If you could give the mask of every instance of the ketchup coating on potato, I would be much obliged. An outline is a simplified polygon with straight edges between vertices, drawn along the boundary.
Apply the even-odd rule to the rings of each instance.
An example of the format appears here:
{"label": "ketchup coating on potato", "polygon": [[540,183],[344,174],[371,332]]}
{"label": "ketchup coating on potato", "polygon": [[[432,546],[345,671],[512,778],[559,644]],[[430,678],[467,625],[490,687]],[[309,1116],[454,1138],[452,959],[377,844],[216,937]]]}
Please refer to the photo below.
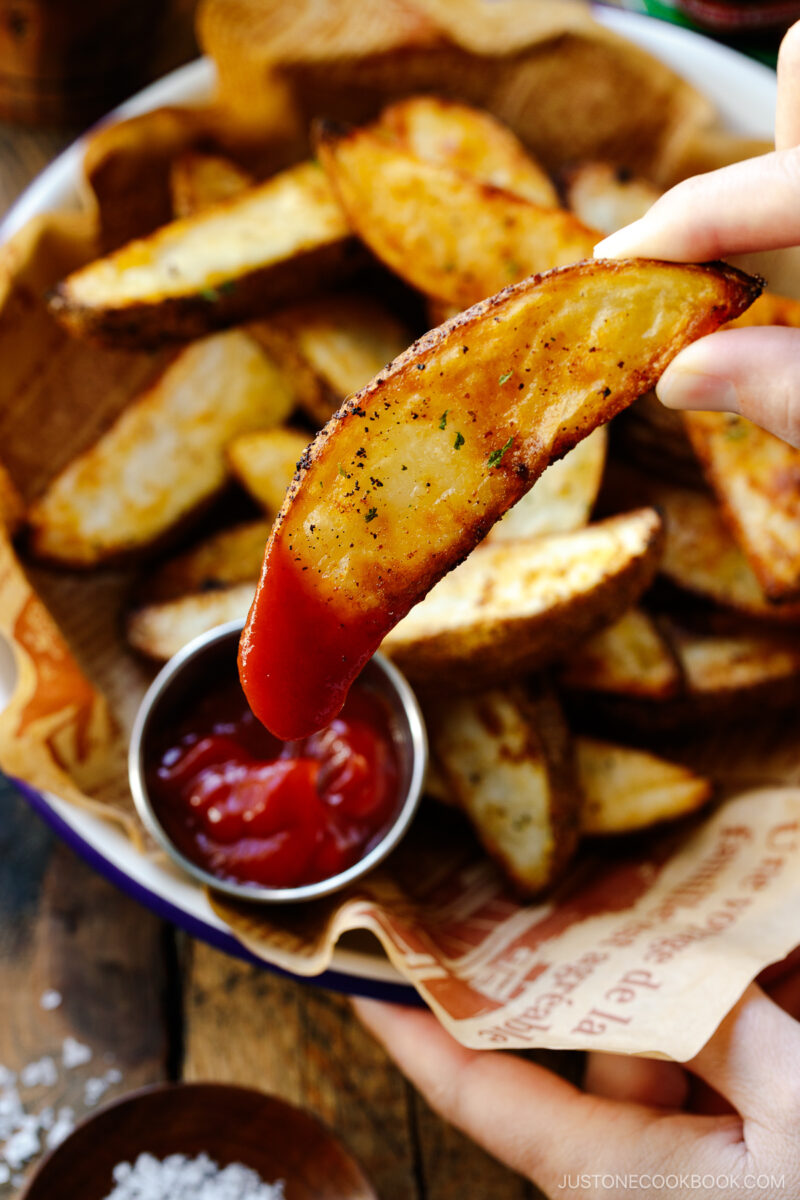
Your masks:
{"label": "ketchup coating on potato", "polygon": [[328,723],[341,709],[351,682],[376,651],[387,630],[385,613],[360,614],[337,611],[317,595],[307,576],[277,538],[273,538],[240,644],[239,669],[242,686],[253,712],[268,730],[285,740],[303,737]]}
{"label": "ketchup coating on potato", "polygon": [[354,685],[339,716],[325,728],[302,740],[283,742],[268,733],[250,711],[237,678],[227,678],[187,710],[172,729],[166,729],[146,768],[149,793],[162,827],[183,855],[221,879],[277,888],[299,886],[334,876],[363,858],[391,824],[398,807],[398,766],[388,710],[382,698],[364,686]]}

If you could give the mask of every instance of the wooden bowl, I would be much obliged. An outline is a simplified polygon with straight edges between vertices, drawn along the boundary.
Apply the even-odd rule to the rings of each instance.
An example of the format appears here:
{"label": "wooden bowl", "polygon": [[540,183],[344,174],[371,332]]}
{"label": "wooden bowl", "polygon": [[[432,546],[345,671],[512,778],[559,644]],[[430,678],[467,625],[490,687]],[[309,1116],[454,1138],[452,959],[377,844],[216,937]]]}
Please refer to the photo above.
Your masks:
{"label": "wooden bowl", "polygon": [[44,1160],[19,1200],[101,1200],[113,1190],[112,1170],[120,1161],[132,1162],[145,1151],[162,1160],[174,1152],[193,1158],[204,1152],[222,1167],[236,1161],[256,1171],[266,1183],[284,1180],[286,1200],[377,1200],[376,1194],[361,1169],[328,1128],[315,1117],[279,1099],[254,1090],[224,1084],[200,1083],[165,1085],[144,1089],[105,1107],[83,1123]]}

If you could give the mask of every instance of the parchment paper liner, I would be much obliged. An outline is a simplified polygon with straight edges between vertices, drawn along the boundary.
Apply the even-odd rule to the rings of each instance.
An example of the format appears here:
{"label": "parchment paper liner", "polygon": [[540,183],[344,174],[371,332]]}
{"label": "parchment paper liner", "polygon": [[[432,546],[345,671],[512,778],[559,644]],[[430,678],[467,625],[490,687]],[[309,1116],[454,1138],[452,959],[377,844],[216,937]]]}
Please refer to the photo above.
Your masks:
{"label": "parchment paper liner", "polygon": [[[706,730],[695,744],[681,747],[683,759],[713,774],[729,801],[696,827],[584,850],[559,890],[535,907],[517,903],[456,815],[429,804],[401,849],[357,889],[302,908],[263,909],[211,897],[212,906],[248,949],[268,962],[310,977],[324,970],[343,931],[363,928],[375,933],[390,958],[458,1039],[469,1046],[597,1048],[686,1059],[701,1047],[756,973],[800,943],[800,788],[785,786],[799,782],[797,720],[788,714],[782,724],[753,720],[744,736]],[[13,647],[19,675],[12,701],[0,716],[0,764],[7,773],[117,821],[145,849],[128,794],[125,766],[126,732],[152,672],[126,652],[120,621],[132,574],[104,570],[83,576],[39,568],[25,574],[7,537],[0,532],[0,629]],[[61,274],[91,257],[97,242],[95,216],[78,213],[40,217],[3,249],[0,263],[0,455],[27,501],[39,494],[53,474],[97,436],[162,361],[163,356],[104,351],[68,340],[44,309],[42,294]],[[696,120],[685,136],[696,137]]]}

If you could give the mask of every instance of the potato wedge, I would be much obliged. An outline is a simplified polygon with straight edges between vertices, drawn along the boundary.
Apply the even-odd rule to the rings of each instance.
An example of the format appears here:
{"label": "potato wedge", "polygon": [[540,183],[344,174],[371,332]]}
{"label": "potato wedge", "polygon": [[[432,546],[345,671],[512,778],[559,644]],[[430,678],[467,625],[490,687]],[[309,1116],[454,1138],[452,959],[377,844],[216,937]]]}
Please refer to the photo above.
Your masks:
{"label": "potato wedge", "polygon": [[764,685],[793,678],[800,683],[800,638],[783,635],[765,635],[748,631],[729,635],[699,633],[673,626],[669,633],[681,663],[688,693],[697,697],[710,697],[716,700],[735,693],[742,698],[746,692],[750,700]]}
{"label": "potato wedge", "polygon": [[248,336],[236,330],[205,338],[182,350],[153,384],[134,399],[95,445],[69,463],[30,510],[31,547],[37,556],[82,568],[134,552],[150,545],[220,489],[229,476],[223,451],[230,440],[240,433],[284,420],[294,401],[280,373]]}
{"label": "potato wedge", "polygon": [[23,520],[25,509],[23,500],[6,468],[0,462],[0,526],[8,533],[13,534],[17,532]]}
{"label": "potato wedge", "polygon": [[781,604],[770,602],[746,558],[732,537],[715,500],[703,493],[650,480],[645,490],[648,499],[663,512],[666,522],[666,543],[660,570],[673,584],[723,606],[765,621],[799,623],[800,619],[800,602],[788,601]]}
{"label": "potato wedge", "polygon": [[489,544],[573,531],[587,524],[598,495],[605,465],[608,437],[606,427],[601,425],[560,460],[551,464],[526,495],[512,507],[490,531],[486,539]]}
{"label": "potato wedge", "polygon": [[646,180],[605,162],[588,162],[569,169],[564,175],[564,193],[567,206],[584,224],[605,234],[609,234],[642,217],[662,193],[658,187]]}
{"label": "potato wedge", "polygon": [[229,621],[244,619],[252,601],[255,588],[255,583],[241,583],[203,592],[197,592],[158,603],[149,604],[135,610],[129,615],[126,626],[127,639],[131,647],[144,656],[159,662],[166,661],[196,637]]}
{"label": "potato wedge", "polygon": [[388,363],[399,355],[412,341],[408,329],[373,297],[351,293],[333,295],[292,307],[250,327],[250,331],[290,375],[298,393],[298,403],[318,429],[325,423],[346,397],[361,389]]}
{"label": "potato wedge", "polygon": [[[267,727],[287,738],[326,725],[343,703],[349,684],[386,634],[419,599],[481,539],[496,520],[531,487],[542,470],[651,385],[679,348],[743,309],[760,286],[729,267],[593,261],[523,282],[426,335],[345,405],[315,440],[289,493],[271,538],[257,598],[243,637],[240,665],[251,705]],[[308,663],[307,638],[314,629],[315,659]]]}
{"label": "potato wedge", "polygon": [[583,797],[580,818],[581,833],[592,835],[636,832],[665,821],[674,820],[694,812],[708,802],[712,794],[713,783],[683,766],[669,762],[652,754],[593,738],[581,737],[576,740],[578,771]]}
{"label": "potato wedge", "polygon": [[739,415],[717,412],[687,412],[682,414],[689,437],[707,478],[719,501],[725,521],[745,555],[767,597],[778,601],[800,598],[800,451]]}
{"label": "potato wedge", "polygon": [[568,689],[583,692],[594,692],[659,699],[674,695],[681,689],[682,677],[674,652],[651,617],[640,608],[631,608],[613,623],[595,634],[575,649],[566,660],[560,674],[560,682]]}
{"label": "potato wedge", "polygon": [[521,895],[533,896],[556,881],[575,849],[581,800],[568,730],[554,695],[540,684],[528,689],[516,688],[456,699],[429,711],[428,724],[433,756],[449,794],[468,817],[482,843]]}
{"label": "potato wedge", "polygon": [[414,683],[430,688],[454,688],[470,691],[525,674],[564,656],[577,641],[613,621],[632,604],[653,580],[661,550],[661,522],[653,509],[643,509],[567,534],[476,548],[466,561],[442,580],[385,638],[381,647]]}
{"label": "potato wedge", "polygon": [[345,132],[331,126],[321,126],[316,140],[317,152],[353,227],[379,259],[402,278],[426,294],[464,308],[532,274],[590,258],[599,236],[565,211],[539,206],[513,193],[502,191],[440,164],[422,160],[401,149],[369,127]]}
{"label": "potato wedge", "polygon": [[422,159],[445,165],[481,181],[521,196],[543,207],[560,208],[558,194],[547,173],[532,157],[511,130],[486,111],[444,97],[423,95],[409,97],[392,104],[381,113],[378,126],[389,131],[405,149]]}
{"label": "potato wedge", "polygon": [[[226,453],[230,469],[239,481],[272,518],[283,504],[287,490],[309,443],[309,435],[293,428],[283,427],[240,435],[228,444]],[[261,558],[263,558],[265,540],[261,548]],[[253,578],[258,578],[258,570]]]}
{"label": "potato wedge", "polygon": [[647,473],[661,477],[668,481],[691,487],[703,487],[703,475],[688,437],[681,414],[662,405],[653,391],[641,395],[621,416],[614,429],[616,447],[625,458]]}
{"label": "potato wedge", "polygon": [[220,202],[239,194],[255,184],[253,176],[231,160],[223,156],[189,151],[176,158],[170,167],[169,182],[173,217],[179,218],[189,217]]}
{"label": "potato wedge", "polygon": [[150,604],[173,600],[191,593],[214,591],[231,585],[256,581],[260,571],[265,545],[271,530],[271,520],[256,520],[240,524],[212,535],[180,555],[166,562],[146,578],[140,594]]}
{"label": "potato wedge", "polygon": [[260,185],[187,219],[175,221],[70,275],[55,288],[50,301],[52,311],[71,332],[115,345],[147,347],[196,337],[252,317],[281,304],[301,299],[340,278],[360,262],[359,251],[326,178],[318,165],[308,162],[284,171]]}

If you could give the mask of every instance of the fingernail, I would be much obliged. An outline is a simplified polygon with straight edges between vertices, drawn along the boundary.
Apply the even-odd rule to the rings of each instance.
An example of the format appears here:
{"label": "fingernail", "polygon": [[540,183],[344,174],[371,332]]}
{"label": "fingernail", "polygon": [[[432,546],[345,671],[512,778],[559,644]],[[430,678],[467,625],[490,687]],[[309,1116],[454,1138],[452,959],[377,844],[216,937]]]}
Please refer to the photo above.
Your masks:
{"label": "fingernail", "polygon": [[679,367],[669,367],[656,386],[657,397],[667,408],[735,412],[739,412],[739,402],[737,390],[731,380],[722,376],[699,372]]}
{"label": "fingernail", "polygon": [[612,258],[636,256],[641,239],[643,218],[640,218],[602,240],[594,248],[594,256],[600,258]]}

